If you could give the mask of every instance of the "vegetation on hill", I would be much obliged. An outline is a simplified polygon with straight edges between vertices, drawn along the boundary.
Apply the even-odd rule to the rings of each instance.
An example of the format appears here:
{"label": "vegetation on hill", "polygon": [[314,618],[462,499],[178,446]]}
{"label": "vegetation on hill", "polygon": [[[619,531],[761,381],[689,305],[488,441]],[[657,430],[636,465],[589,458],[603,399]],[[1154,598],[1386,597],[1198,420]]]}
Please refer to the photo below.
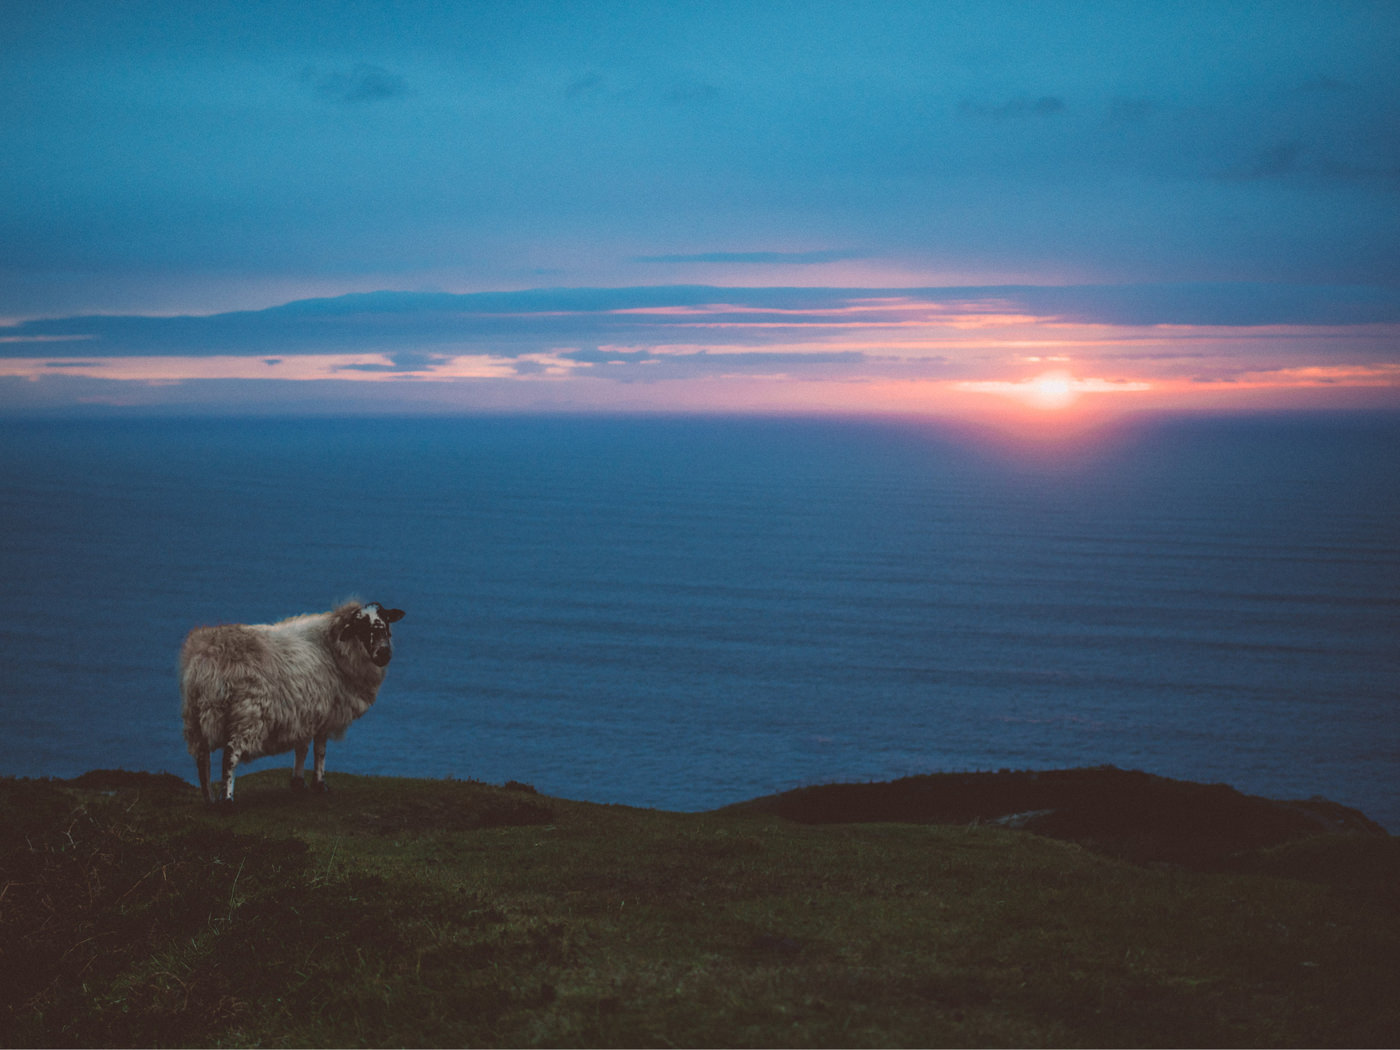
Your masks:
{"label": "vegetation on hill", "polygon": [[[1227,796],[1200,795],[1197,824],[1215,829],[1203,857],[1137,857],[1104,836],[1032,834],[979,819],[941,825],[906,808],[924,785],[903,782],[900,821],[851,802],[871,785],[828,788],[826,805],[802,804],[841,823],[790,820],[772,799],[709,814],[679,814],[549,799],[524,786],[335,775],[328,797],[288,791],[284,770],[245,776],[231,811],[204,806],[177,777],[100,771],[68,782],[0,779],[0,1045],[765,1045],[1393,1046],[1400,1041],[1400,853],[1395,839],[1320,803],[1310,827],[1224,851],[1212,816]],[[1119,795],[1138,786],[1137,815],[1149,822],[1159,778],[1107,781]]]}
{"label": "vegetation on hill", "polygon": [[1142,863],[1163,862],[1207,869],[1249,863],[1250,852],[1329,832],[1383,835],[1385,830],[1359,812],[1324,799],[1277,801],[1244,794],[1225,784],[1201,784],[1104,766],[1080,769],[928,774],[882,783],[832,784],[801,788],[728,807],[733,812],[770,812],[791,820],[816,824],[882,822],[957,824],[989,822],[1080,843],[1101,852]]}

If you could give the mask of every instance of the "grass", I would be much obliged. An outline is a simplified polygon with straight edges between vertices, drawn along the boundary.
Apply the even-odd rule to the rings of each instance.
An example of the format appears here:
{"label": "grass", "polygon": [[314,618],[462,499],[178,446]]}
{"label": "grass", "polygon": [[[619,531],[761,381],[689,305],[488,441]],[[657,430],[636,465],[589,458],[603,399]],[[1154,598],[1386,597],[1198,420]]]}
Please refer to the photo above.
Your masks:
{"label": "grass", "polygon": [[329,797],[289,792],[283,770],[242,777],[233,813],[206,809],[177,777],[102,772],[68,782],[0,780],[0,1045],[283,1046],[355,1045],[804,1046],[1392,1046],[1400,1042],[1400,856],[1390,835],[1319,835],[1249,851],[1224,871],[1135,863],[1041,835],[983,825],[803,824],[757,809],[681,815],[545,798],[526,787],[336,775]]}

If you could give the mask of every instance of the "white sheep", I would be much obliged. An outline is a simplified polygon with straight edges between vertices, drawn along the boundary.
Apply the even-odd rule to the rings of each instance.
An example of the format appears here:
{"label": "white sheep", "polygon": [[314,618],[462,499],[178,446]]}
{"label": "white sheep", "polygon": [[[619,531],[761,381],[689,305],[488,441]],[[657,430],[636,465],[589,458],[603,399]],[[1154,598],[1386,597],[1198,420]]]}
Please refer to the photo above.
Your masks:
{"label": "white sheep", "polygon": [[304,788],[304,762],[309,745],[315,741],[313,787],[325,791],[324,764],[327,739],[340,739],[349,725],[373,704],[392,655],[390,625],[404,617],[404,611],[351,601],[332,611],[293,617],[274,624],[203,626],[190,631],[181,649],[180,676],[185,741],[197,765],[201,791],[208,802],[217,801],[210,784],[210,751],[222,748],[222,799],[233,801],[235,768],[239,761],[296,750],[292,787]]}

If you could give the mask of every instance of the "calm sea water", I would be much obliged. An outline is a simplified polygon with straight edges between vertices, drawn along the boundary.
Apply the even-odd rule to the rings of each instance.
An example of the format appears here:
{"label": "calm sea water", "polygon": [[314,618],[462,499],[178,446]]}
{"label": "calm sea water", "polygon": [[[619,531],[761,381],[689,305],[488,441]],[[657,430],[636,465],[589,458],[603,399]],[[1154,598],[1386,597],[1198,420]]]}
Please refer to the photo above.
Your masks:
{"label": "calm sea water", "polygon": [[1393,417],[1162,421],[1119,429],[1078,445],[1030,449],[929,425],[816,421],[551,419],[44,422],[0,426],[0,575],[6,594],[0,686],[0,774],[70,776],[96,766],[195,773],[180,739],[175,661],[184,632],[200,623],[273,620],[357,596],[407,609],[381,700],[329,753],[330,770],[531,782],[547,794],[695,811],[803,784],[955,770],[1113,764],[1280,797],[1330,796],[1400,831],[1400,421]]}

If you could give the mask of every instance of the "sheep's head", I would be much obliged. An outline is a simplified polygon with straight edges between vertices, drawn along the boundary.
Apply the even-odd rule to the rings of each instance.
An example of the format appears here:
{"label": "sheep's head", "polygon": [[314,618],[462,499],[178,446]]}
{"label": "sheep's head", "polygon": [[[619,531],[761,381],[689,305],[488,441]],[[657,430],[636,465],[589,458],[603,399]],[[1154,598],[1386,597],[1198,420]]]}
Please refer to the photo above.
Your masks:
{"label": "sheep's head", "polygon": [[375,601],[363,606],[342,625],[339,636],[339,641],[357,640],[363,645],[366,653],[374,664],[381,668],[387,666],[392,657],[392,647],[390,625],[404,617],[405,611],[397,609],[385,609]]}

